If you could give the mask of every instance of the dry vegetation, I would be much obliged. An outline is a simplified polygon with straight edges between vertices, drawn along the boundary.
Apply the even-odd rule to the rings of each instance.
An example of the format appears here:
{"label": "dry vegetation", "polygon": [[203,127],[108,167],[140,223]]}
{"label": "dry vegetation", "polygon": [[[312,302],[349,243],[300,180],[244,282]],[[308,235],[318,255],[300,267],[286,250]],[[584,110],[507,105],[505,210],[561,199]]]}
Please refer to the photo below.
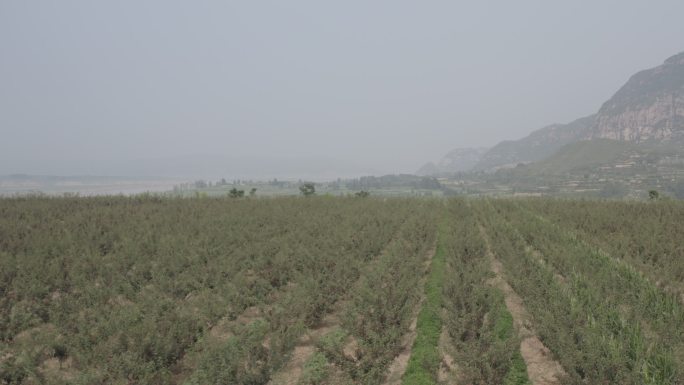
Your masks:
{"label": "dry vegetation", "polygon": [[684,312],[681,302],[683,249],[677,235],[684,233],[684,206],[676,202],[629,203],[543,200],[438,200],[355,198],[179,199],[140,196],[131,197],[65,198],[31,197],[0,199],[0,384],[383,384],[388,383],[419,384],[676,384],[684,382]]}

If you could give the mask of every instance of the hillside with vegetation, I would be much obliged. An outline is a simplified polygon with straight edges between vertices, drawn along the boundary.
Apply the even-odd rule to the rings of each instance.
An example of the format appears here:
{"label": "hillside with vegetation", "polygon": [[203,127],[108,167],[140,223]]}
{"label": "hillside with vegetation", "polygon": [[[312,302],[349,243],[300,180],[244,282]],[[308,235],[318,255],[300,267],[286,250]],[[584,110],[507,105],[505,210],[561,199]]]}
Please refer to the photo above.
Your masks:
{"label": "hillside with vegetation", "polygon": [[637,143],[604,139],[595,139],[588,141],[581,141],[567,145],[551,156],[541,161],[488,173],[477,173],[463,174],[441,181],[446,191],[464,195],[488,195],[492,196],[523,195],[577,197],[648,199],[650,191],[656,191],[665,196],[680,199],[684,197],[684,147],[676,143]]}
{"label": "hillside with vegetation", "polygon": [[566,124],[554,124],[535,131],[526,137],[515,141],[503,141],[484,154],[473,167],[472,170],[479,171],[493,170],[514,167],[521,163],[525,164],[541,160],[552,155],[565,145],[576,142],[585,136],[594,123],[595,116],[591,115]]}

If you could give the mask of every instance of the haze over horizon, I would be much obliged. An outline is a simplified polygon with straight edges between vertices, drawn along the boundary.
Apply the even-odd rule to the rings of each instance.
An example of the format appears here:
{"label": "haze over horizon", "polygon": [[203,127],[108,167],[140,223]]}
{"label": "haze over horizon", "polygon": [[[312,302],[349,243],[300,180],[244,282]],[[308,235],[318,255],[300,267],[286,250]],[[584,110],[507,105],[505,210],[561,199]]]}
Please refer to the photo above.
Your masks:
{"label": "haze over horizon", "polygon": [[519,138],[550,123],[564,123],[595,112],[634,72],[655,66],[682,49],[684,3],[677,1],[617,1],[556,3],[535,1],[460,4],[444,1],[420,2],[397,1],[324,3],[315,1],[215,2],[146,1],[94,2],[82,1],[5,1],[0,4],[0,148],[0,174],[206,176],[246,177],[348,175],[410,172],[456,147],[490,147],[502,140]]}

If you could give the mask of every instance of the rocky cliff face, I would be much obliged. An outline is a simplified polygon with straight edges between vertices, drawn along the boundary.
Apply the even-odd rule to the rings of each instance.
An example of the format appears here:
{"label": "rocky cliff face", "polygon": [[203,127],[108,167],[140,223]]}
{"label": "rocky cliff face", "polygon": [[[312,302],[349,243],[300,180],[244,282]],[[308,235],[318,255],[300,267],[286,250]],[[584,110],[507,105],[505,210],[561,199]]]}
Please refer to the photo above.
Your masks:
{"label": "rocky cliff face", "polygon": [[680,140],[684,139],[684,52],[666,60],[663,65],[637,73],[609,100],[605,103],[598,112],[595,125],[585,139],[600,138],[637,142],[653,140],[659,141]]}

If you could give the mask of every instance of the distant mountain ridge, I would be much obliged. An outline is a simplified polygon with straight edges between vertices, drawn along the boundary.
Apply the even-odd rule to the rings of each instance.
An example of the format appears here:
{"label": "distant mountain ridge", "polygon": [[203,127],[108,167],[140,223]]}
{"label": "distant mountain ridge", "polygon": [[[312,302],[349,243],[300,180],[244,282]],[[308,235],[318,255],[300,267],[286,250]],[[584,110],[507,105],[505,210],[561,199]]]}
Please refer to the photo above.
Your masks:
{"label": "distant mountain ridge", "polygon": [[473,168],[475,171],[514,167],[518,164],[535,162],[550,156],[565,145],[578,141],[587,136],[595,122],[595,115],[591,115],[566,124],[554,124],[535,131],[526,137],[515,141],[502,141],[486,153],[482,157]]}
{"label": "distant mountain ridge", "polygon": [[[608,139],[637,143],[648,142],[684,142],[684,51],[667,59],[662,65],[636,73],[607,101],[601,107],[597,113],[566,124],[553,124],[532,132],[527,136],[518,140],[501,142],[482,154],[469,169],[457,171],[494,171],[498,169],[515,167],[520,164],[525,164],[542,161],[566,146],[583,140]],[[448,171],[438,165],[428,163],[419,170],[420,175],[437,175]],[[463,165],[468,165],[473,158],[469,158]]]}
{"label": "distant mountain ridge", "polygon": [[424,176],[446,174],[452,174],[457,172],[468,171],[472,169],[480,160],[481,158],[488,150],[487,148],[457,148],[452,150],[436,163],[430,162],[421,167],[416,173],[417,175]]}

